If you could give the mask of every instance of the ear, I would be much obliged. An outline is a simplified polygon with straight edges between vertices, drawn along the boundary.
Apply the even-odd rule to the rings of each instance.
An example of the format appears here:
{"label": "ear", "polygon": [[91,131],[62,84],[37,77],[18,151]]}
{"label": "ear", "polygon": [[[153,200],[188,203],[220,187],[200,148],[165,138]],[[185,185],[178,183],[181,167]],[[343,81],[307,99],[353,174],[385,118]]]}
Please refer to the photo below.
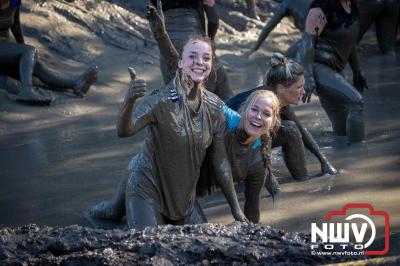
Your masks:
{"label": "ear", "polygon": [[275,91],[277,95],[281,95],[286,89],[282,84],[278,84],[276,87]]}

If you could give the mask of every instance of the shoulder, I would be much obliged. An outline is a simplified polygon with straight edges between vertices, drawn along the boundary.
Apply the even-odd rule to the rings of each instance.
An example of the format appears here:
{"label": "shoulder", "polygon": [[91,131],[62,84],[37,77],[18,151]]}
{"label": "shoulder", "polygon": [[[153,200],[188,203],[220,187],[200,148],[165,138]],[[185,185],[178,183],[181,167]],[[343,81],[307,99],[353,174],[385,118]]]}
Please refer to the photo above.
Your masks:
{"label": "shoulder", "polygon": [[210,110],[217,112],[221,112],[224,105],[224,102],[215,94],[205,89],[203,91],[203,100],[204,102]]}

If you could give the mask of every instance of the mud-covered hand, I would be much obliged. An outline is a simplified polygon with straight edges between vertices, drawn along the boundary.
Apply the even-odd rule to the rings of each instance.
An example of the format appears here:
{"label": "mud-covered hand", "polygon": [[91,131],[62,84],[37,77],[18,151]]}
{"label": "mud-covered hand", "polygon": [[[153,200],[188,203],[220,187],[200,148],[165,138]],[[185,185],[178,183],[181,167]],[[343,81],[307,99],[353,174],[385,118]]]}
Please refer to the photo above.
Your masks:
{"label": "mud-covered hand", "polygon": [[334,175],[338,173],[338,171],[328,162],[325,163],[321,165],[321,170],[323,174],[327,174]]}
{"label": "mud-covered hand", "polygon": [[357,90],[358,91],[362,94],[364,90],[365,89],[363,88],[368,89],[367,82],[363,75],[359,72],[353,74],[353,85]]}
{"label": "mud-covered hand", "polygon": [[131,80],[130,82],[128,91],[126,95],[126,99],[132,101],[134,101],[139,98],[144,96],[146,93],[147,86],[145,81],[143,80],[136,80],[136,73],[133,67],[130,67],[128,68]]}
{"label": "mud-covered hand", "polygon": [[151,5],[148,6],[147,9],[146,17],[149,22],[152,31],[155,36],[166,32],[164,21],[164,19],[160,1],[157,1],[157,8]]}
{"label": "mud-covered hand", "polygon": [[232,214],[234,218],[236,221],[249,223],[249,221],[244,214],[240,208],[238,210],[234,209],[232,210]]}

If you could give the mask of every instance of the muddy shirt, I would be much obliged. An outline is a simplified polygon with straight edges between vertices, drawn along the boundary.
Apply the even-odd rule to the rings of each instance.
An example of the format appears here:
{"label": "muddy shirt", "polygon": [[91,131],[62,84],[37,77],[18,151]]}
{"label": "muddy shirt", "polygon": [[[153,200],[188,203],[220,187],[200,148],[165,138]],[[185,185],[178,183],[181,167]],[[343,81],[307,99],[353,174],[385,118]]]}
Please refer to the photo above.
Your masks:
{"label": "muddy shirt", "polygon": [[333,68],[334,70],[339,71],[343,70],[357,41],[359,30],[359,14],[356,5],[352,4],[351,9],[351,13],[347,13],[339,0],[314,0],[309,8],[321,8],[324,13],[327,20],[327,23],[321,34],[318,38],[315,47],[315,62],[325,64]]}
{"label": "muddy shirt", "polygon": [[188,107],[187,101],[181,88],[170,83],[166,88],[156,90],[144,98],[135,108],[134,119],[138,120],[147,121],[147,133],[141,152],[133,159],[137,162],[133,164],[132,173],[128,186],[134,191],[136,196],[153,202],[158,209],[163,215],[172,220],[180,220],[189,214],[193,208],[195,197],[195,189],[200,173],[200,168],[207,150],[216,139],[223,140],[225,128],[225,122],[222,110],[222,102],[217,96],[203,89],[201,102],[198,112],[195,112]]}

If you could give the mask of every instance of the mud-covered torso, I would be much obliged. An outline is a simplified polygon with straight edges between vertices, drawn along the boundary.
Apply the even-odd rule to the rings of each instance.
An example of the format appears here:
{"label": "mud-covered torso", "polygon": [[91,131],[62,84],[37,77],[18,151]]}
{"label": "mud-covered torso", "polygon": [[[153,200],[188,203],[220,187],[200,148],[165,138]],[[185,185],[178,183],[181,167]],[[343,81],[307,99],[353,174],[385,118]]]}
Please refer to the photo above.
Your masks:
{"label": "mud-covered torso", "polygon": [[347,63],[351,53],[356,44],[359,31],[359,16],[357,7],[354,5],[351,6],[351,13],[347,13],[339,0],[314,0],[310,7],[311,8],[321,8],[324,13],[327,20],[327,24],[318,38],[315,47],[315,62],[325,64],[331,67],[337,71],[341,71]]}
{"label": "mud-covered torso", "polygon": [[[173,220],[178,220],[187,216],[192,209],[194,201],[195,189],[200,173],[200,168],[207,150],[211,145],[214,135],[223,134],[225,124],[221,108],[222,102],[213,94],[203,89],[201,104],[197,113],[188,108],[186,97],[171,82],[166,88],[155,90],[141,101],[135,110],[135,117],[142,117],[142,113],[146,113],[150,122],[148,126],[144,145],[138,156],[137,162],[133,170],[135,176],[133,184],[138,195],[146,199],[152,200],[162,214]],[[178,99],[171,99],[171,93],[174,89],[179,95]]]}
{"label": "mud-covered torso", "polygon": [[235,182],[242,182],[249,178],[255,178],[260,179],[260,182],[263,183],[264,176],[265,168],[262,155],[260,146],[254,147],[247,145],[242,144],[239,140],[235,133],[236,133],[237,128],[233,129],[228,129],[225,134],[225,145],[228,157],[231,164],[232,174]]}

